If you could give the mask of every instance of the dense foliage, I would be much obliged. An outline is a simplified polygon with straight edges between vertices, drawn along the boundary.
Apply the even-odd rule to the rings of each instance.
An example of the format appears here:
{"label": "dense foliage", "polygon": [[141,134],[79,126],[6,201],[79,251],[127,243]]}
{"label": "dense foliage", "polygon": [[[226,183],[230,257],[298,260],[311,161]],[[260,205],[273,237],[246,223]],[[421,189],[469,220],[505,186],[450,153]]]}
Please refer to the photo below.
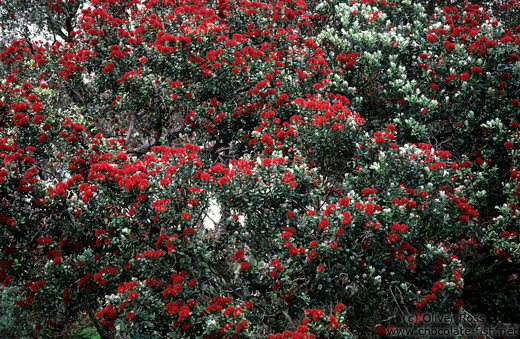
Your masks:
{"label": "dense foliage", "polygon": [[102,338],[351,338],[380,336],[412,314],[419,323],[423,313],[484,314],[488,323],[519,323],[520,224],[520,2],[399,1],[230,0],[35,0],[31,1],[0,1],[2,35],[0,58],[0,282],[1,300],[0,331],[5,338],[58,338],[79,332],[86,317]]}

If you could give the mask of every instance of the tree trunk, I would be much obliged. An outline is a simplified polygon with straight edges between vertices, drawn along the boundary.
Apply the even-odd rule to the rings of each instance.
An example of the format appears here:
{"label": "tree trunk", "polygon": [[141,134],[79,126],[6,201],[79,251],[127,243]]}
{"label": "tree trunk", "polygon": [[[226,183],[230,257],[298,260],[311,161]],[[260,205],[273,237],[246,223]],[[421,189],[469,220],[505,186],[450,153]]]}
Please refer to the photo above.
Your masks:
{"label": "tree trunk", "polygon": [[108,328],[101,325],[92,310],[88,310],[88,315],[90,320],[94,325],[101,339],[116,339],[116,332],[114,328]]}

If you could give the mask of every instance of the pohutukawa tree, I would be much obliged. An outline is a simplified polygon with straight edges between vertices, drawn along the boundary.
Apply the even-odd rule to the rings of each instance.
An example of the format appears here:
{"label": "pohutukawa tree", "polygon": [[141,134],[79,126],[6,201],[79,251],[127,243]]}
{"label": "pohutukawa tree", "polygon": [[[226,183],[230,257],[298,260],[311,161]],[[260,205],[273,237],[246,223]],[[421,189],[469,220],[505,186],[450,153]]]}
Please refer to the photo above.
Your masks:
{"label": "pohutukawa tree", "polygon": [[[340,338],[382,336],[412,317],[420,325],[423,314],[484,314],[489,323],[518,323],[520,252],[519,238],[520,162],[520,2],[399,1],[367,0],[346,2],[301,0],[257,1],[153,0],[30,1],[0,1],[3,30],[0,73],[0,265],[1,301],[0,332],[7,338],[68,337],[87,319],[103,338]],[[38,30],[19,26],[24,12],[26,22]]]}

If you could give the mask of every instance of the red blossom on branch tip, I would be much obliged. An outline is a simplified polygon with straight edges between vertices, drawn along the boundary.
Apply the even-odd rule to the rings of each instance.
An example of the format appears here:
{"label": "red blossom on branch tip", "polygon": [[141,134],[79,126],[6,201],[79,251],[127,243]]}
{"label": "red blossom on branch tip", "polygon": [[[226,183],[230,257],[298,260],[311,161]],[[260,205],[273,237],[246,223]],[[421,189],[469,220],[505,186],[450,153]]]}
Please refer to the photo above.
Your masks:
{"label": "red blossom on branch tip", "polygon": [[381,324],[377,324],[376,326],[375,324],[375,330],[377,335],[381,336],[385,336],[387,333],[387,329],[382,325]]}
{"label": "red blossom on branch tip", "polygon": [[249,270],[249,266],[250,266],[248,262],[242,262],[240,266],[240,270],[243,271],[247,271]]}
{"label": "red blossom on branch tip", "polygon": [[481,68],[477,66],[473,66],[471,69],[471,72],[474,74],[478,74],[483,72],[482,68]]}

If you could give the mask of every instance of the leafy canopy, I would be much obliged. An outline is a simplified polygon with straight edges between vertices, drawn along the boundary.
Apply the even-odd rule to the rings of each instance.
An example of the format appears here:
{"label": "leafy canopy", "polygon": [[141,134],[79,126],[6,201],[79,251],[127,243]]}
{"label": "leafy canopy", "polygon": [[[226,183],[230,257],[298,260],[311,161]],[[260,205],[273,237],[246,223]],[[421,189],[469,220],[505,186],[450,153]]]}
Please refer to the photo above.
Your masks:
{"label": "leafy canopy", "polygon": [[102,338],[346,338],[382,336],[397,328],[421,322],[425,314],[483,314],[489,323],[518,323],[519,215],[520,93],[520,2],[491,2],[362,0],[346,2],[300,0],[258,1],[150,0],[0,1],[2,21],[0,105],[0,281],[2,285],[0,331],[6,337],[65,337],[81,333],[85,317]]}

